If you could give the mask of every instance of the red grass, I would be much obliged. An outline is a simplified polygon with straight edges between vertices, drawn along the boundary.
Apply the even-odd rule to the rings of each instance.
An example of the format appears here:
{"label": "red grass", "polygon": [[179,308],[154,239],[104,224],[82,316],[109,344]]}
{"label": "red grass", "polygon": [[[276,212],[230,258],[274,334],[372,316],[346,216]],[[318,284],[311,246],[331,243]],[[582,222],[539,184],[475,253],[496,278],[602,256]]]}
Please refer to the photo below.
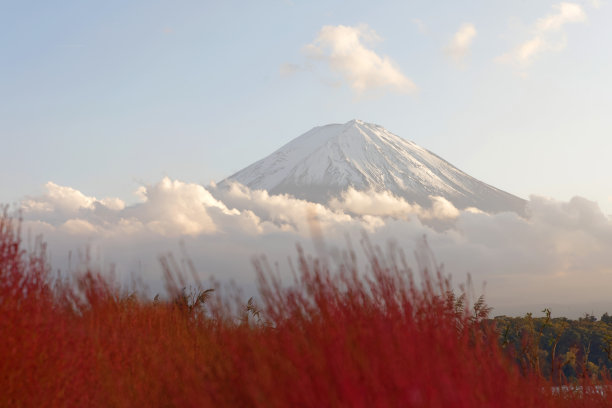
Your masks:
{"label": "red grass", "polygon": [[215,292],[209,299],[183,296],[166,263],[168,288],[172,301],[153,302],[139,296],[123,296],[114,284],[90,272],[65,281],[51,276],[41,241],[30,251],[23,251],[18,224],[4,214],[0,222],[0,406],[212,406],[311,407],[334,406],[495,407],[612,406],[586,379],[581,392],[552,393],[551,383],[533,373],[522,373],[498,345],[498,335],[481,313],[463,311],[449,294],[450,286],[441,276],[424,275],[422,286],[416,286],[403,262],[384,263],[380,255],[366,246],[371,270],[367,276],[358,275],[354,260],[348,257],[336,273],[299,253],[298,277],[291,287],[282,287],[273,277],[263,261],[256,264],[261,294],[261,310],[251,301],[238,315],[234,304]]}

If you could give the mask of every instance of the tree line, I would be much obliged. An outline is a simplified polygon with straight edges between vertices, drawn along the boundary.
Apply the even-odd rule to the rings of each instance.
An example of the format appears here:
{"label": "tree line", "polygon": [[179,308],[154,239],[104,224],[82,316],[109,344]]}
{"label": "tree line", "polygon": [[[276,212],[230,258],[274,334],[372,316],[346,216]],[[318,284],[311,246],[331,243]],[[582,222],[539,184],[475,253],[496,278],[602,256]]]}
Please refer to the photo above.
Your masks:
{"label": "tree line", "polygon": [[533,370],[542,376],[559,383],[588,376],[594,379],[608,376],[612,368],[612,317],[607,312],[599,318],[589,314],[574,320],[563,317],[552,318],[550,310],[545,308],[543,317],[535,317],[530,313],[520,317],[497,316],[490,320],[495,324],[500,337],[500,345],[514,357],[523,371]]}

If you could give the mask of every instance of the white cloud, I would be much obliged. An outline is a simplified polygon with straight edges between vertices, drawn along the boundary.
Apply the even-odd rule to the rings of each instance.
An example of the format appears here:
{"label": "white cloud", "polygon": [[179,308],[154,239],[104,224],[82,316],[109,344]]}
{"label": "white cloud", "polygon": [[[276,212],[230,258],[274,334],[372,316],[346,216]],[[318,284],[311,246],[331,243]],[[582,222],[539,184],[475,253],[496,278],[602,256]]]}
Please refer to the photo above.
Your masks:
{"label": "white cloud", "polygon": [[117,198],[107,198],[100,200],[85,195],[77,190],[50,182],[46,184],[47,192],[39,197],[32,197],[22,202],[22,208],[27,218],[44,220],[50,224],[62,225],[63,231],[70,233],[85,233],[98,232],[111,235],[116,231],[123,233],[130,231],[135,232],[142,229],[167,236],[192,235],[217,232],[217,228],[210,213],[215,211],[221,214],[230,215],[238,214],[238,210],[230,210],[222,203],[216,200],[203,186],[172,180],[166,177],[154,185],[140,186],[136,193],[142,202],[126,208],[125,203]]}
{"label": "white cloud", "polygon": [[460,216],[460,211],[449,201],[443,197],[437,196],[430,196],[431,201],[432,199],[432,204],[431,208],[425,211],[421,216],[427,219],[454,219]]}
{"label": "white cloud", "polygon": [[354,221],[351,216],[328,208],[320,204],[294,198],[287,195],[271,195],[265,190],[251,190],[238,183],[232,183],[228,190],[212,190],[218,198],[230,207],[242,213],[249,211],[256,215],[261,221],[261,231],[271,232],[277,229],[285,231],[294,231],[306,235],[310,229],[308,217],[308,213],[316,213],[319,222],[323,228],[333,228],[340,225],[347,225]]}
{"label": "white cloud", "polygon": [[470,47],[477,34],[475,26],[471,23],[463,23],[445,48],[446,53],[456,64],[461,64],[469,53]]}
{"label": "white cloud", "polygon": [[379,192],[374,191],[366,192],[358,191],[351,187],[343,193],[340,198],[333,198],[328,205],[333,209],[347,211],[354,214],[361,215],[388,216],[394,217],[400,219],[408,219],[410,215],[416,215],[422,211],[421,207],[417,204],[411,204],[401,197],[397,197],[387,191]]}
{"label": "white cloud", "polygon": [[578,23],[586,21],[587,17],[583,9],[579,4],[563,2],[554,6],[555,12],[542,18],[538,19],[532,29],[531,37],[522,43],[513,50],[497,58],[498,62],[515,64],[521,67],[529,66],[535,57],[544,52],[551,51],[559,51],[565,48],[566,42],[566,37],[563,31],[564,26],[571,23]]}
{"label": "white cloud", "polygon": [[351,88],[357,92],[388,90],[403,93],[407,93],[416,90],[415,84],[401,72],[394,62],[387,56],[380,56],[371,49],[367,48],[364,42],[371,44],[380,40],[379,36],[370,28],[366,25],[359,25],[354,27],[340,25],[336,26],[324,26],[319,32],[317,37],[313,42],[304,47],[304,51],[310,59],[326,62],[333,71],[341,75]]}
{"label": "white cloud", "polygon": [[108,198],[98,199],[92,196],[88,196],[77,190],[70,187],[62,186],[56,184],[52,182],[45,183],[46,192],[42,196],[36,197],[30,197],[22,201],[21,206],[22,210],[26,213],[30,213],[53,212],[57,214],[73,213],[82,210],[94,210],[97,208],[115,210],[120,210],[125,207],[125,203],[118,198]]}
{"label": "white cloud", "polygon": [[139,220],[151,230],[162,235],[174,236],[181,235],[195,235],[216,232],[218,229],[211,216],[211,211],[216,210],[223,214],[232,215],[239,212],[229,210],[224,204],[218,201],[201,185],[186,183],[176,180],[172,180],[166,177],[158,184],[146,187],[144,194],[146,201],[128,209],[125,214]]}
{"label": "white cloud", "polygon": [[313,217],[318,220],[323,239],[332,253],[334,248],[346,248],[346,235],[357,241],[365,229],[374,243],[384,246],[390,239],[401,240],[400,248],[411,249],[425,234],[438,259],[445,263],[447,271],[460,281],[469,271],[476,282],[487,281],[487,297],[500,313],[514,305],[522,311],[535,299],[542,304],[607,301],[612,280],[612,219],[603,214],[596,203],[577,197],[566,203],[533,195],[529,201],[530,217],[526,219],[512,213],[490,214],[474,209],[459,210],[442,197],[431,197],[432,204],[427,207],[413,204],[388,192],[362,192],[350,190],[327,206],[296,199],[286,195],[271,195],[264,191],[253,191],[235,183],[228,191],[166,178],[156,184],[141,186],[143,202],[124,207],[101,207],[100,202],[67,187],[50,185],[54,193],[23,201],[31,208],[44,210],[24,212],[25,228],[44,233],[59,268],[66,269],[62,256],[85,245],[92,245],[117,264],[119,272],[141,271],[146,282],[156,279],[157,255],[173,248],[180,239],[186,242],[195,263],[204,273],[249,284],[253,279],[250,258],[256,254],[267,254],[271,260],[280,262],[279,270],[290,280],[287,256],[293,256],[295,242],[309,246]]}
{"label": "white cloud", "polygon": [[395,196],[390,191],[358,191],[351,187],[342,193],[341,197],[332,199],[329,203],[330,208],[362,216],[368,216],[391,217],[397,219],[407,220],[412,216],[416,216],[423,221],[432,220],[448,220],[457,218],[460,214],[459,210],[450,202],[445,198],[437,196],[430,196],[431,206],[426,209],[415,203],[409,203],[404,198]]}
{"label": "white cloud", "polygon": [[70,219],[63,223],[59,228],[63,231],[73,235],[89,235],[97,233],[98,229],[88,221],[81,219]]}
{"label": "white cloud", "polygon": [[105,198],[98,201],[105,207],[112,210],[121,210],[125,208],[125,204],[121,199],[117,198]]}
{"label": "white cloud", "polygon": [[46,192],[43,200],[29,199],[24,202],[22,206],[24,211],[45,211],[60,210],[64,209],[70,211],[75,211],[81,208],[92,208],[96,199],[85,195],[79,191],[69,187],[60,186],[52,182],[45,183]]}

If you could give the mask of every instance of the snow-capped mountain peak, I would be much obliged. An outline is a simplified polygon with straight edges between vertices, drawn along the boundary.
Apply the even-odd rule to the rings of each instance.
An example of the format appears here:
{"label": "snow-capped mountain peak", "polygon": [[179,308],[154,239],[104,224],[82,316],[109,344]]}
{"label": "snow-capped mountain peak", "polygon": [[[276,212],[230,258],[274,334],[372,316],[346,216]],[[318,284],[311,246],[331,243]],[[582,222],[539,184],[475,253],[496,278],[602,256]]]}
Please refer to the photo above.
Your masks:
{"label": "snow-capped mountain peak", "polygon": [[425,149],[388,131],[381,126],[355,119],[343,124],[333,124],[317,127],[294,139],[271,154],[222,181],[221,186],[233,179],[253,189],[263,189],[273,193],[286,193],[311,201],[325,203],[332,197],[337,196],[350,187],[359,190],[389,191],[410,201],[425,205],[430,203],[429,195],[442,196],[459,208],[476,207],[488,212],[511,211],[524,213],[525,201],[519,198],[481,182],[463,172],[441,158]]}

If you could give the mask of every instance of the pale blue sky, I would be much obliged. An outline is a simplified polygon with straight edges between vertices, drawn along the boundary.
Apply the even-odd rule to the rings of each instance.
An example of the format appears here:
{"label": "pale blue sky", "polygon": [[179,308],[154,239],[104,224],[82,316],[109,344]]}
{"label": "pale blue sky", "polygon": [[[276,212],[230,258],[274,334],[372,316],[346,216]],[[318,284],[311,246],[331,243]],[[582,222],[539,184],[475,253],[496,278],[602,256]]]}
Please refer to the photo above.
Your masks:
{"label": "pale blue sky", "polygon": [[[380,125],[435,152],[468,173],[495,186],[526,198],[530,194],[547,195],[564,201],[577,194],[598,202],[606,213],[612,213],[612,79],[612,4],[575,0],[566,14],[559,1],[534,1],[406,2],[277,1],[263,2],[145,1],[0,1],[0,202],[15,202],[25,196],[39,194],[47,181],[69,186],[95,197],[117,196],[130,203],[140,182],[154,183],[164,176],[203,183],[217,181],[262,157],[314,126],[357,118]],[[387,56],[402,75],[416,84],[417,92],[403,93],[391,88],[356,91],[342,70],[335,69],[330,59],[314,59],[304,48],[316,41],[323,26],[342,26],[376,32],[379,41],[362,40],[365,47],[381,57]],[[463,57],[453,60],[445,51],[460,26],[471,23],[476,33],[465,46]],[[539,38],[539,48],[523,60],[500,57]],[[286,72],[287,63],[299,68],[291,74]]]}

